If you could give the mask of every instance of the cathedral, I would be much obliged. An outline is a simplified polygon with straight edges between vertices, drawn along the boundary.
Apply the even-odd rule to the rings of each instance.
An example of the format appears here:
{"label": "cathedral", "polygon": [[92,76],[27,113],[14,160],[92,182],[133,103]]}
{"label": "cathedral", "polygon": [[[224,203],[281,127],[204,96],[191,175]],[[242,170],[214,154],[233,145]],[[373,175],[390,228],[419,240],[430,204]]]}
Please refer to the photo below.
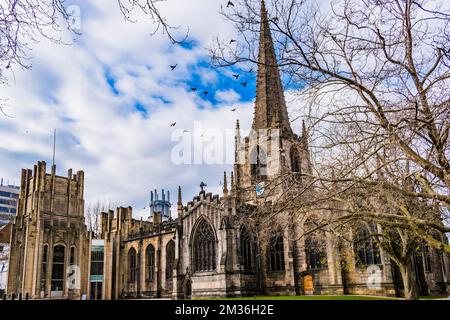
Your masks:
{"label": "cathedral", "polygon": [[[230,174],[224,173],[222,196],[207,192],[205,183],[200,184],[198,195],[187,203],[183,203],[182,188],[177,189],[176,215],[171,213],[170,195],[162,192],[162,200],[156,191],[151,193],[151,218],[147,221],[133,219],[131,207],[121,207],[101,214],[101,230],[96,239],[85,228],[83,214],[84,173],[80,171],[74,176],[70,170],[67,177],[57,177],[53,166],[51,175],[45,172],[45,163],[40,163],[32,170],[23,170],[17,218],[12,233],[8,295],[25,296],[32,298],[142,299],[147,298],[170,298],[175,299],[263,295],[346,294],[370,294],[399,296],[402,290],[401,279],[398,269],[385,253],[368,240],[344,245],[332,234],[323,232],[319,238],[299,237],[309,222],[293,219],[288,209],[274,208],[281,199],[295,195],[307,181],[301,173],[311,173],[312,165],[308,142],[308,131],[304,123],[301,136],[293,132],[289,119],[267,15],[263,2],[261,20],[255,108],[251,133],[246,137],[241,137],[239,122],[236,123],[234,168]],[[426,247],[412,258],[421,295],[446,295],[449,263],[447,258],[436,250]],[[64,273],[70,265],[77,265],[79,274],[78,285],[69,283]],[[263,228],[254,218],[256,214],[275,214],[270,228]],[[378,282],[373,285],[373,276]]]}

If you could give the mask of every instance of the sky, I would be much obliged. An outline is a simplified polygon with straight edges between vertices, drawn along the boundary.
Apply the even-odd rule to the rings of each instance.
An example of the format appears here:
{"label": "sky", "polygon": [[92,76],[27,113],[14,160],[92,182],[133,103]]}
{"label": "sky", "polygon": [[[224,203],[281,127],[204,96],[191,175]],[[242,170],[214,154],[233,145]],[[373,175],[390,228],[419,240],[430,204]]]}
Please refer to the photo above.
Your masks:
{"label": "sky", "polygon": [[[229,68],[217,69],[211,67],[207,49],[216,36],[226,40],[236,38],[234,27],[219,15],[220,6],[227,2],[223,0],[190,0],[188,7],[185,0],[171,0],[162,4],[161,10],[171,23],[181,26],[181,33],[188,25],[191,42],[187,45],[174,45],[161,33],[152,34],[155,28],[146,17],[136,16],[137,23],[125,22],[115,1],[82,0],[75,0],[71,3],[80,8],[80,35],[66,35],[69,45],[54,44],[45,40],[32,45],[32,70],[15,69],[8,75],[10,84],[0,87],[0,96],[8,99],[6,112],[14,118],[0,116],[0,176],[11,183],[19,184],[21,168],[32,168],[37,161],[46,161],[50,172],[53,144],[53,130],[57,130],[56,149],[57,174],[65,177],[69,168],[85,171],[85,198],[87,207],[96,202],[133,207],[135,217],[148,217],[149,190],[170,190],[172,202],[176,202],[177,187],[182,186],[184,204],[198,194],[200,182],[206,182],[206,191],[220,194],[224,171],[232,171],[232,163],[205,164],[175,164],[173,153],[178,143],[177,137],[191,134],[201,125],[200,144],[207,149],[208,137],[202,133],[212,130],[231,133],[238,118],[244,131],[251,126],[255,88],[254,74],[246,73],[237,81],[231,75],[241,71]],[[233,135],[223,137],[229,150],[233,151]],[[244,78],[249,83],[245,88],[240,85]],[[300,132],[300,125],[294,126],[294,131]],[[191,92],[190,87],[199,87],[196,92]],[[178,65],[172,72],[170,65]]]}

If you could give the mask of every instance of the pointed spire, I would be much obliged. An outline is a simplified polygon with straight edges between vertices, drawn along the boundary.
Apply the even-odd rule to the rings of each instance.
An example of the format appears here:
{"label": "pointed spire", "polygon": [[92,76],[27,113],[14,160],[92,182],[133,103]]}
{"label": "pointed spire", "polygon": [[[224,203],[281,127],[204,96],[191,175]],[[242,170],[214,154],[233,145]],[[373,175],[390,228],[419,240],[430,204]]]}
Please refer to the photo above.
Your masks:
{"label": "pointed spire", "polygon": [[182,195],[182,193],[181,186],[179,186],[178,189],[178,196],[177,207],[178,217],[181,218],[183,213]]}
{"label": "pointed spire", "polygon": [[241,143],[242,143],[241,139],[240,126],[239,120],[238,119],[236,123],[235,136],[235,163],[238,163],[239,161],[239,156],[241,148]]}
{"label": "pointed spire", "polygon": [[224,196],[228,195],[227,177],[226,172],[227,171],[224,171],[223,186],[223,192]]}
{"label": "pointed spire", "polygon": [[178,200],[177,204],[179,205],[182,204],[182,195],[181,186],[179,186],[178,189]]}
{"label": "pointed spire", "polygon": [[302,122],[302,134],[301,138],[302,154],[302,165],[304,169],[305,172],[310,174],[312,171],[312,165],[311,156],[309,148],[309,143],[308,130],[306,126],[304,119]]}
{"label": "pointed spire", "polygon": [[302,120],[302,131],[301,140],[304,147],[304,148],[308,148],[309,146],[309,144],[308,139],[309,141],[308,135],[308,131],[306,127],[305,120]]}
{"label": "pointed spire", "polygon": [[230,178],[231,182],[230,180],[231,188],[231,192],[232,194],[235,190],[234,174],[234,173],[235,172],[231,171],[231,180]]}
{"label": "pointed spire", "polygon": [[277,128],[281,129],[281,136],[293,135],[289,120],[282,86],[272,36],[264,0],[261,3],[261,19],[259,49],[259,58],[257,78],[257,86],[254,117],[252,128],[256,130],[260,129]]}

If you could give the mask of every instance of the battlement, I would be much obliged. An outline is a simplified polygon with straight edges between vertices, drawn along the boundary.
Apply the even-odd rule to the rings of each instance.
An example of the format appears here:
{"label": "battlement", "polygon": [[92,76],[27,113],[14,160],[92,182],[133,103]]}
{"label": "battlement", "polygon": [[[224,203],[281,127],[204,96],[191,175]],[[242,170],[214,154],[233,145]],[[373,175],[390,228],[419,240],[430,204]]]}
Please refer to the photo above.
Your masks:
{"label": "battlement", "polygon": [[34,165],[34,169],[22,169],[18,209],[17,215],[29,215],[32,211],[65,216],[84,216],[84,171],[78,171],[75,175],[71,169],[68,169],[66,177],[56,175],[56,165],[51,166],[51,172],[47,174],[45,161],[41,161]]}

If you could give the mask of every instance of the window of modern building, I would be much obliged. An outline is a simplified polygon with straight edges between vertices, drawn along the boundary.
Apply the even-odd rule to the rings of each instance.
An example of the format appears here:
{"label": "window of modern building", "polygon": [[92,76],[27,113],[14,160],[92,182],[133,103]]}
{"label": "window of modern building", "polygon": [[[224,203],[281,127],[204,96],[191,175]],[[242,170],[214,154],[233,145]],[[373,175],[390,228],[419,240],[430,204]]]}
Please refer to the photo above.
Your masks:
{"label": "window of modern building", "polygon": [[93,246],[93,250],[91,252],[91,272],[90,270],[91,277],[94,276],[103,276],[104,262],[104,254],[103,247],[98,246],[98,248]]}

